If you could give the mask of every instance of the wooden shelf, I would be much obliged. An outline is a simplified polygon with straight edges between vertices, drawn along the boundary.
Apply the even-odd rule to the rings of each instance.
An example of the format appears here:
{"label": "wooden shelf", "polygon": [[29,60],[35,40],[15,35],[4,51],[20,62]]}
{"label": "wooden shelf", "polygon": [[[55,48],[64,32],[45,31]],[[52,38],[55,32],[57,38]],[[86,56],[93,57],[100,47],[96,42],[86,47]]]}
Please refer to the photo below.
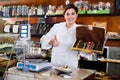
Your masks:
{"label": "wooden shelf", "polygon": [[[85,17],[92,16],[90,17],[97,16],[120,16],[120,14],[114,13],[110,13],[112,14],[78,14],[78,17],[83,17],[81,16]],[[47,17],[63,17],[62,13],[61,15],[47,15]]]}
{"label": "wooden shelf", "polygon": [[99,61],[104,62],[115,63],[119,63],[120,65],[120,60],[114,59],[102,59]]}
{"label": "wooden shelf", "polygon": [[31,24],[34,23],[38,23],[39,22],[39,18],[35,17],[29,17],[31,18],[25,17],[13,17],[5,18],[5,17],[1,19],[6,20],[19,21],[24,21],[24,20],[28,21],[29,20]]}

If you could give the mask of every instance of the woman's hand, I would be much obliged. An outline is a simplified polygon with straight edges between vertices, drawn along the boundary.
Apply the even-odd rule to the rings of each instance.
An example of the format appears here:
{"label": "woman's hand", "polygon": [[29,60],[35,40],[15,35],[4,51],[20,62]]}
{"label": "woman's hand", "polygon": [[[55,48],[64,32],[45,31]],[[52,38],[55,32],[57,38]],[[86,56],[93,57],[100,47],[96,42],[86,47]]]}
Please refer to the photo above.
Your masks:
{"label": "woman's hand", "polygon": [[54,46],[52,47],[56,47],[60,44],[59,43],[56,36],[54,36],[54,39],[50,40],[49,44],[52,45]]}

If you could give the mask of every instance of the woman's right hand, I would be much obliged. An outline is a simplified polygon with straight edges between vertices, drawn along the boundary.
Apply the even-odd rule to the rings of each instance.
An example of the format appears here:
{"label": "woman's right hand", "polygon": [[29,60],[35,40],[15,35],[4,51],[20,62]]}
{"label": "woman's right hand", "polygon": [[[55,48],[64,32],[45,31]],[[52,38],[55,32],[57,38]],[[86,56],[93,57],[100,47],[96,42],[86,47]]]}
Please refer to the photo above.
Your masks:
{"label": "woman's right hand", "polygon": [[52,47],[56,47],[60,44],[59,43],[56,36],[54,36],[54,39],[50,40],[49,44],[52,45],[54,46]]}

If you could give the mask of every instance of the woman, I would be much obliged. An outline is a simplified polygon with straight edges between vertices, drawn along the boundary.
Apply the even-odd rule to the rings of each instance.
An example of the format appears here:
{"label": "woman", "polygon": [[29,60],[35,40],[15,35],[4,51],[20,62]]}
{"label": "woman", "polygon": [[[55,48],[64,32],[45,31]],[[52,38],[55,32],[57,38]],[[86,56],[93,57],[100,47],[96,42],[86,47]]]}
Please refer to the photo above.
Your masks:
{"label": "woman", "polygon": [[68,4],[65,9],[64,13],[64,17],[66,22],[63,22],[55,24],[54,25],[48,33],[42,37],[40,41],[42,46],[40,46],[44,49],[50,49],[52,46],[52,51],[51,62],[53,65],[66,66],[66,65],[71,68],[77,68],[78,66],[78,51],[75,51],[71,50],[71,48],[74,44],[76,40],[76,27],[81,25],[77,25],[75,22],[78,16],[78,11],[77,7],[76,7],[72,4]]}

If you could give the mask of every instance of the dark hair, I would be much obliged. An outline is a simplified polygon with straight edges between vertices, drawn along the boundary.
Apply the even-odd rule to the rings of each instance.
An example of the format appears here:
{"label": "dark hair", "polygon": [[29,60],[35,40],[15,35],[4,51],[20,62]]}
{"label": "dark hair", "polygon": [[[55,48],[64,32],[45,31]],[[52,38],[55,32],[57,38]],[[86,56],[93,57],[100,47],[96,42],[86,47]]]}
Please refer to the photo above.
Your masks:
{"label": "dark hair", "polygon": [[72,9],[71,8],[75,10],[76,13],[78,13],[78,8],[73,4],[69,4],[67,5],[66,5],[63,15],[65,15],[65,13],[68,9]]}

